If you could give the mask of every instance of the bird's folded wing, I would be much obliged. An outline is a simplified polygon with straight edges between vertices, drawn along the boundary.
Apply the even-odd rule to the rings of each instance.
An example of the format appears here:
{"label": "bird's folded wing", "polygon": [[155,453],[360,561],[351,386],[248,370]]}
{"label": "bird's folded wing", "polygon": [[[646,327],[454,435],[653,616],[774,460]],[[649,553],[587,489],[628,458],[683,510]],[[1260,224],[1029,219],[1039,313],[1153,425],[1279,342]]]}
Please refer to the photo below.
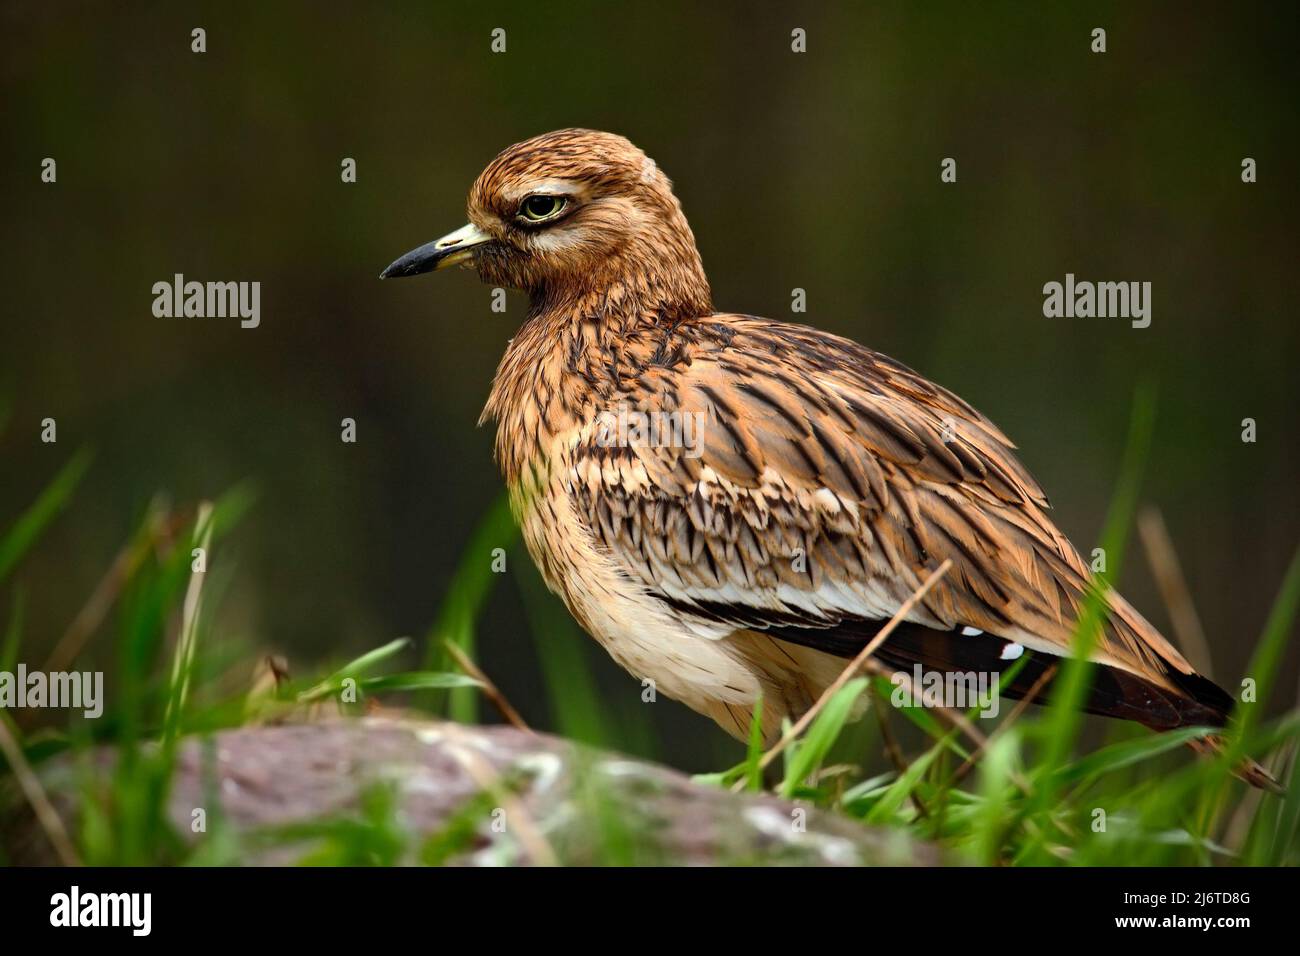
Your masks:
{"label": "bird's folded wing", "polygon": [[[606,428],[575,448],[574,489],[583,513],[601,545],[654,595],[703,617],[754,629],[797,625],[831,629],[845,621],[888,619],[937,565],[950,558],[954,566],[911,617],[934,629],[974,628],[1061,653],[1068,647],[1089,586],[1088,568],[1047,516],[1047,498],[1013,454],[1013,444],[989,421],[957,397],[910,370],[855,343],[810,328],[736,317],[714,343],[697,342],[688,362],[645,366],[620,399],[628,407],[606,410]],[[1112,596],[1110,616],[1096,650],[1098,660],[1151,676],[1191,670],[1179,654],[1122,599]]]}

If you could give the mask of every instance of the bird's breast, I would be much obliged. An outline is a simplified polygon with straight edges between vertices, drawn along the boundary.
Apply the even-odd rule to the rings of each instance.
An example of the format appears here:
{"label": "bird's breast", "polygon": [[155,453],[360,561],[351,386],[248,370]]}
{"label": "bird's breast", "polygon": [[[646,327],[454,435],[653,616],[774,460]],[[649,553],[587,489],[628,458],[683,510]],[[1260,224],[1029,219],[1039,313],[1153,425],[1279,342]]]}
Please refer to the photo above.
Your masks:
{"label": "bird's breast", "polygon": [[730,639],[729,628],[683,620],[681,614],[649,592],[598,541],[578,506],[577,485],[581,478],[572,452],[597,424],[592,421],[555,436],[524,468],[520,478],[510,484],[511,501],[526,547],[551,591],[559,595],[584,629],[596,639],[619,665],[656,691],[716,718],[719,706],[750,704],[760,692],[760,678],[741,647]]}

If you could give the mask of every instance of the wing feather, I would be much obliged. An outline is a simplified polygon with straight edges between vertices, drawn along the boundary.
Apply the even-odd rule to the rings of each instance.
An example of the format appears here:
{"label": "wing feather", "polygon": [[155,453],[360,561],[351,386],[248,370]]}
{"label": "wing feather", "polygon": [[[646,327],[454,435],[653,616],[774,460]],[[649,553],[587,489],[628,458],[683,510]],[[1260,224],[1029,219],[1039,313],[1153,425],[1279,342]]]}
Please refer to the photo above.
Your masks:
{"label": "wing feather", "polygon": [[[594,535],[631,577],[676,606],[752,629],[811,626],[889,617],[941,561],[951,558],[955,567],[912,614],[916,624],[948,631],[967,626],[1011,639],[1031,638],[1058,654],[1067,649],[1090,582],[1086,564],[1049,518],[1047,497],[1014,454],[1014,446],[997,427],[964,401],[896,362],[845,339],[804,327],[734,315],[679,329],[671,348],[655,342],[655,355],[674,355],[672,364],[644,363],[641,375],[626,378],[619,399],[643,415],[689,417],[698,427],[671,433],[694,441],[639,441],[614,450],[592,439],[573,449],[574,490]],[[1188,663],[1117,594],[1097,651],[1098,659],[1152,679],[1191,672]],[[723,319],[727,334],[709,334]]]}

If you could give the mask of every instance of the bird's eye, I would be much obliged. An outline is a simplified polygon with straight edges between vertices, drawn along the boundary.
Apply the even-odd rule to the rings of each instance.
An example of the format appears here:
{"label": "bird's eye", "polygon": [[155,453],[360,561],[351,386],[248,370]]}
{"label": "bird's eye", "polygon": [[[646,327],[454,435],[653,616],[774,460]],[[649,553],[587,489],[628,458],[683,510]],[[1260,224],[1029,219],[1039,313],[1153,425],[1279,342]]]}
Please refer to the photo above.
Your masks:
{"label": "bird's eye", "polygon": [[567,201],[564,197],[552,195],[543,195],[539,194],[527,197],[521,205],[519,216],[524,219],[531,222],[541,222],[554,217],[565,208]]}

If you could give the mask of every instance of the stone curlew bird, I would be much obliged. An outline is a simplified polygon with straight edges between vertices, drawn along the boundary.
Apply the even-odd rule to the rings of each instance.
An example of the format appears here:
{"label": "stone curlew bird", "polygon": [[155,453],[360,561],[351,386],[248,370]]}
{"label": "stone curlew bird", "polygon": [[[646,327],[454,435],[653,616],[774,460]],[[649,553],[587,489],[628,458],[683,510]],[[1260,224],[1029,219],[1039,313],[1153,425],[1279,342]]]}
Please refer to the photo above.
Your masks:
{"label": "stone curlew bird", "polygon": [[[497,422],[496,452],[527,547],[546,581],[590,634],[627,670],[744,739],[760,694],[764,733],[773,740],[785,717],[796,719],[946,558],[953,566],[875,654],[889,668],[1001,672],[1009,659],[1030,655],[1007,694],[1024,697],[1069,648],[1090,581],[1089,569],[1049,516],[1048,500],[999,428],[963,400],[903,365],[852,341],[805,326],[716,311],[694,238],[667,177],[642,151],[620,135],[568,128],[506,148],[480,175],[468,195],[468,225],[397,259],[381,277],[409,276],[465,263],[488,283],[529,294],[529,314],[500,362],[482,420]],[[1159,729],[1224,724],[1234,700],[1193,668],[1126,600],[1111,591],[1108,618],[1092,652],[1097,666],[1086,709]]]}

